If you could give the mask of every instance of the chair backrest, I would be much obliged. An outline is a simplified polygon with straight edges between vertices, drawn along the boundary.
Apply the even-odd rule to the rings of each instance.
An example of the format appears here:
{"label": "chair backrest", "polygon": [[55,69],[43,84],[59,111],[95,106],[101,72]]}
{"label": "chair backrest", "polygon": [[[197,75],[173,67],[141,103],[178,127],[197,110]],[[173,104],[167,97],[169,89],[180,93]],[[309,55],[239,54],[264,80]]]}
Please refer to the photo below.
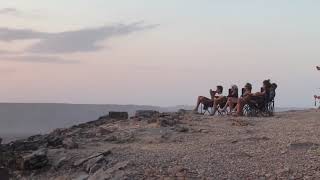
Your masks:
{"label": "chair backrest", "polygon": [[246,88],[242,88],[241,92],[241,96],[242,98],[246,90],[244,89]]}
{"label": "chair backrest", "polygon": [[232,89],[229,89],[228,92],[228,96],[231,96],[232,94]]}
{"label": "chair backrest", "polygon": [[276,96],[276,91],[275,90],[271,90],[270,92],[269,99],[270,103],[272,100],[273,102]]}

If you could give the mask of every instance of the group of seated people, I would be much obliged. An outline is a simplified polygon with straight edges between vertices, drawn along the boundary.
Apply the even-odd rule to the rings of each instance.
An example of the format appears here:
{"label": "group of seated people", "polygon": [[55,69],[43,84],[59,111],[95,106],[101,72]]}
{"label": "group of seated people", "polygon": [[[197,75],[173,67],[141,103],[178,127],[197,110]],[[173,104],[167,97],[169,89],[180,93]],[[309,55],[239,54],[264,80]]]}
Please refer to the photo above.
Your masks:
{"label": "group of seated people", "polygon": [[260,92],[252,93],[252,84],[246,83],[242,90],[242,94],[239,98],[238,89],[237,85],[232,85],[232,86],[227,97],[223,95],[223,87],[219,85],[214,92],[211,88],[210,91],[210,98],[202,96],[198,97],[196,106],[194,110],[195,113],[198,113],[199,106],[203,103],[204,108],[212,107],[212,111],[211,111],[210,115],[215,115],[219,108],[221,112],[225,112],[232,115],[237,116],[243,116],[243,110],[244,106],[250,102],[254,101],[258,104],[262,104],[269,100],[271,97],[275,97],[275,91],[277,88],[277,84],[272,82],[268,80],[263,81],[263,86]]}

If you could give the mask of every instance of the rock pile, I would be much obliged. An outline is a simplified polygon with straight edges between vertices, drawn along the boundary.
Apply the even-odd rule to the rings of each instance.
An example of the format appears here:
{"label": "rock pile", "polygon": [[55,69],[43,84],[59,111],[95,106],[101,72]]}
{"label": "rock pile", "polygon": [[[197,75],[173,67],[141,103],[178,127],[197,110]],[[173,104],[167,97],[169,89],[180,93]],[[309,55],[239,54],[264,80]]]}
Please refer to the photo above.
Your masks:
{"label": "rock pile", "polygon": [[36,151],[31,154],[26,155],[21,157],[17,159],[16,164],[17,162],[17,168],[21,170],[33,170],[40,169],[44,167],[48,164],[49,161],[47,155],[47,150],[45,149],[41,149],[37,151]]}

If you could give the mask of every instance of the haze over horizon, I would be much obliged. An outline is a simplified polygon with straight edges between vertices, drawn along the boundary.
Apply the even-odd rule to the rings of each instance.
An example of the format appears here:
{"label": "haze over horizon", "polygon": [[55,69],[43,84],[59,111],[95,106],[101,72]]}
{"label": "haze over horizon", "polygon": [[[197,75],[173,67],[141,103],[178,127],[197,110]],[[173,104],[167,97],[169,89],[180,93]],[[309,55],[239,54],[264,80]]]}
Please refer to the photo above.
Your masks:
{"label": "haze over horizon", "polygon": [[158,1],[142,0],[137,1],[123,0],[93,1],[77,0],[62,1],[34,0],[25,1],[11,0],[0,3],[0,19],[2,23],[0,27],[0,84],[0,102],[98,104],[128,104],[166,106],[183,105],[194,105],[197,95],[208,95],[208,90],[220,84],[224,85],[226,89],[234,83],[241,87],[247,82],[254,84],[254,91],[259,91],[263,79],[270,79],[279,85],[276,102],[278,107],[313,107],[313,95],[319,92],[319,82],[320,74],[315,70],[315,66],[320,64],[320,53],[318,49],[320,41],[319,7],[320,1],[311,0],[301,1],[277,0],[261,1],[246,0],[242,1],[225,1],[207,0],[197,1],[185,0]]}

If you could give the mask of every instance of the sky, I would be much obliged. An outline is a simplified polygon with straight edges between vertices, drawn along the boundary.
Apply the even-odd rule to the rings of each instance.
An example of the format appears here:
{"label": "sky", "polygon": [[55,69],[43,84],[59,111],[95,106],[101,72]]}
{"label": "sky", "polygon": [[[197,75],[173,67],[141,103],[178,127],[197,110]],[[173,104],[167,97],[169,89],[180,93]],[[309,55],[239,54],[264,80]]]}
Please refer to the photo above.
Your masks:
{"label": "sky", "polygon": [[234,83],[241,87],[247,82],[253,83],[254,91],[259,91],[263,79],[270,79],[278,84],[279,88],[277,92],[276,105],[280,107],[313,107],[313,94],[320,93],[320,72],[315,71],[315,66],[320,64],[320,13],[318,9],[320,1],[314,0],[200,0],[135,0],[54,0],[3,0],[0,5],[0,102],[78,103],[85,104],[136,104],[166,106],[195,104],[196,97],[200,95],[209,96],[209,89],[221,84],[227,89]]}

